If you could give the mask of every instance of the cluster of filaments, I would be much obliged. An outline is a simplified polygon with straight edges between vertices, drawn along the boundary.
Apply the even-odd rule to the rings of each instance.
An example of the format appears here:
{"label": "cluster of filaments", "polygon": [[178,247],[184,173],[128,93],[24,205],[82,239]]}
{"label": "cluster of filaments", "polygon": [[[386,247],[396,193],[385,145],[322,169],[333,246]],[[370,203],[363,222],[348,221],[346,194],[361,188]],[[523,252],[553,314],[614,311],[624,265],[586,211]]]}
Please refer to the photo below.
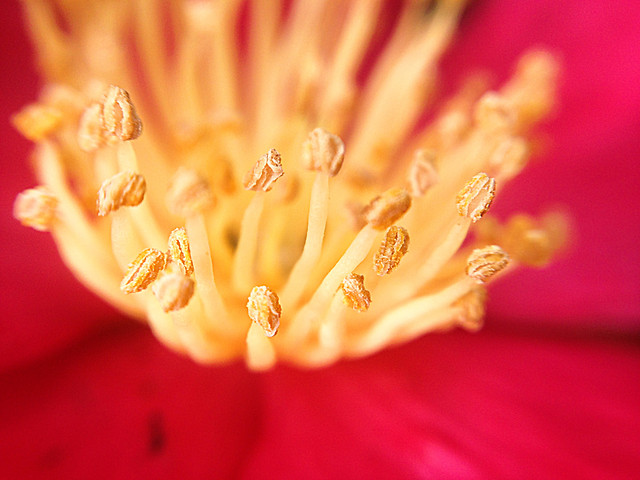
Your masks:
{"label": "cluster of filaments", "polygon": [[536,220],[520,215],[503,224],[484,218],[466,243],[470,229],[488,212],[497,186],[519,173],[530,155],[526,133],[551,108],[556,67],[550,55],[540,51],[525,54],[512,77],[499,91],[488,91],[485,81],[475,77],[437,111],[427,127],[419,121],[431,101],[436,63],[453,32],[463,2],[438,1],[426,16],[419,1],[404,4],[371,66],[364,68],[368,46],[384,14],[384,2],[365,0],[349,2],[297,1],[284,10],[280,2],[211,2],[207,1],[161,2],[24,2],[47,83],[40,100],[15,115],[14,124],[35,143],[34,164],[41,185],[18,195],[14,215],[26,225],[51,232],[67,265],[89,288],[125,313],[146,319],[158,340],[204,364],[244,357],[251,368],[268,369],[278,360],[308,366],[321,366],[345,357],[364,356],[431,331],[456,326],[478,330],[484,314],[485,283],[499,272],[518,263],[544,265],[562,240],[556,216]]}

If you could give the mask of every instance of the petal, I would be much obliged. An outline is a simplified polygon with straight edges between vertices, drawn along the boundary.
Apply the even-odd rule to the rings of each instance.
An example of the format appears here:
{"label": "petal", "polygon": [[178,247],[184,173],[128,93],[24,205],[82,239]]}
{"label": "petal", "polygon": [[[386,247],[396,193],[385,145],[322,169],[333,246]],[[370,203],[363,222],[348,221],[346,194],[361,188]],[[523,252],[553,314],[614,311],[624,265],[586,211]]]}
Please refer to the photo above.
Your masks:
{"label": "petal", "polygon": [[559,109],[542,134],[549,147],[522,175],[500,191],[493,211],[501,215],[516,211],[539,213],[557,206],[569,211],[575,227],[572,243],[566,257],[542,272],[527,270],[495,286],[492,313],[504,321],[562,323],[582,327],[586,326],[638,330],[640,326],[640,252],[636,245],[640,232],[640,198],[637,194],[640,178],[636,160],[640,145],[640,89],[640,50],[636,47],[640,41],[640,9],[595,0],[508,2],[495,0],[475,3],[465,19],[455,46],[445,63],[445,74],[457,78],[474,68],[487,68],[505,78],[520,53],[530,47],[542,46],[559,54],[563,67]]}
{"label": "petal", "polygon": [[509,478],[632,478],[640,467],[640,353],[637,345],[614,339],[565,338],[560,339],[490,331],[477,336],[458,332],[429,336],[407,346],[361,361],[346,362],[325,370],[311,372],[280,368],[264,377],[265,401],[263,431],[243,478],[445,478],[458,479]]}
{"label": "petal", "polygon": [[257,424],[256,391],[254,382],[242,365],[221,368],[201,367],[168,351],[155,340],[146,329],[132,325],[127,328],[114,329],[62,354],[30,367],[26,367],[0,376],[2,395],[0,399],[0,469],[4,478],[230,478],[242,460]]}

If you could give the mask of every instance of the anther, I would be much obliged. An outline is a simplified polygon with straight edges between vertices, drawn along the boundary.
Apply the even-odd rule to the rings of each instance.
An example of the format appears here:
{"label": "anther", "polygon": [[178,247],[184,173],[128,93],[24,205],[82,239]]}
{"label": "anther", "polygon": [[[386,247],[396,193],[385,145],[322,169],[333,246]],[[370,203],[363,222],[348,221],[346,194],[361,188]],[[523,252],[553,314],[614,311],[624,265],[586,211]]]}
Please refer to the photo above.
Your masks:
{"label": "anther", "polygon": [[162,309],[166,312],[175,311],[183,308],[188,304],[194,293],[194,281],[181,273],[175,272],[161,276],[151,287],[152,291],[159,301]]}
{"label": "anther", "polygon": [[143,176],[131,171],[127,171],[119,173],[104,181],[100,188],[98,193],[97,206],[98,215],[103,216],[124,206],[137,206],[143,201],[146,190],[146,183]]}
{"label": "anther", "polygon": [[55,196],[44,187],[37,187],[32,189],[28,189],[20,193],[16,198],[14,203],[13,212],[14,217],[21,222],[22,225],[34,228],[39,231],[48,231],[51,227],[55,219],[55,213],[58,202]]}
{"label": "anther", "polygon": [[343,296],[343,302],[350,308],[359,312],[366,312],[369,308],[371,301],[370,292],[364,287],[364,276],[354,273],[352,273],[345,277],[340,286]]}
{"label": "anther", "polygon": [[127,91],[117,86],[111,85],[106,93],[103,105],[103,120],[106,131],[124,141],[133,140],[139,137],[142,132],[142,123],[136,112],[135,108]]}
{"label": "anther", "polygon": [[106,141],[105,137],[106,133],[103,120],[103,109],[101,104],[97,103],[93,103],[86,108],[80,118],[77,135],[77,142],[81,150],[88,152],[92,152],[105,145]]}
{"label": "anther", "polygon": [[397,188],[393,188],[386,191],[382,194],[374,198],[363,210],[363,215],[367,223],[372,227],[379,230],[387,228],[397,221],[407,212],[411,205],[411,197],[405,189]]}
{"label": "anther", "polygon": [[62,124],[63,118],[62,112],[56,108],[50,106],[39,104],[32,104],[25,107],[12,117],[12,123],[23,136],[28,139],[35,142],[41,141],[50,135]]}
{"label": "anther", "polygon": [[343,141],[339,136],[330,133],[321,128],[315,128],[309,135],[303,146],[302,162],[305,167],[310,170],[326,172],[331,177],[336,175],[340,170],[342,166],[344,158],[345,148]]}
{"label": "anther", "polygon": [[433,186],[440,180],[434,164],[436,155],[433,150],[420,149],[415,152],[408,176],[408,181],[412,197],[421,197]]}
{"label": "anther", "polygon": [[483,248],[473,250],[467,261],[467,266],[466,271],[467,275],[478,283],[485,283],[496,274],[506,268],[509,263],[510,259],[508,255],[501,247],[495,245],[491,245]]}
{"label": "anther", "polygon": [[474,119],[477,125],[484,131],[495,133],[507,133],[511,131],[515,128],[517,120],[517,113],[513,103],[503,96],[496,92],[488,92],[480,98],[476,104],[474,110]]}
{"label": "anther", "polygon": [[529,148],[526,141],[521,137],[509,137],[501,143],[489,159],[489,167],[503,178],[507,180],[519,173],[526,163],[529,152]]}
{"label": "anther", "polygon": [[168,209],[176,215],[183,217],[187,217],[204,210],[213,204],[213,195],[207,182],[199,174],[192,170],[187,168],[181,167],[174,176],[167,192],[166,201]]}
{"label": "anther", "polygon": [[179,267],[183,274],[188,276],[193,274],[194,270],[189,243],[185,228],[181,227],[173,230],[170,235],[168,241],[168,253],[170,260],[176,263]]}
{"label": "anther", "polygon": [[382,276],[390,273],[398,266],[401,259],[408,251],[409,243],[409,236],[408,232],[404,227],[392,226],[387,231],[379,249],[374,256],[373,261],[374,269],[377,275]]}
{"label": "anther", "polygon": [[476,286],[465,295],[456,301],[452,306],[461,308],[461,313],[457,320],[460,325],[467,330],[473,332],[477,331],[482,327],[485,315],[485,306],[487,298],[487,293],[485,288],[481,286]]}
{"label": "anther", "polygon": [[472,178],[463,188],[458,194],[456,198],[456,204],[459,215],[469,218],[475,223],[488,211],[495,195],[495,180],[484,173],[479,173]]}
{"label": "anther", "polygon": [[243,185],[245,189],[249,190],[267,192],[272,188],[276,180],[284,174],[281,161],[281,157],[276,149],[272,149],[266,154],[261,156],[251,169],[245,175],[243,181]]}
{"label": "anther", "polygon": [[135,293],[144,290],[155,280],[166,265],[166,254],[154,248],[147,248],[141,252],[135,260],[129,264],[128,270],[120,285],[120,289],[126,294]]}
{"label": "anther", "polygon": [[269,288],[265,286],[255,286],[252,290],[248,299],[247,308],[249,316],[254,322],[262,327],[266,336],[273,337],[277,332],[280,324],[281,308],[277,294]]}

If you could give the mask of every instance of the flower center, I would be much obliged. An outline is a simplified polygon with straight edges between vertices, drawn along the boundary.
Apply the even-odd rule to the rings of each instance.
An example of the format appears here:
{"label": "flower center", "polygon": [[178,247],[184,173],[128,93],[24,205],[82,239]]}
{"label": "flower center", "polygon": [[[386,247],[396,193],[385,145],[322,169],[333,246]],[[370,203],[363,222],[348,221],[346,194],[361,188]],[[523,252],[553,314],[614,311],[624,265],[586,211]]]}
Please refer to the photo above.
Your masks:
{"label": "flower center", "polygon": [[36,143],[36,170],[41,186],[21,193],[16,200],[14,214],[23,224],[51,232],[66,263],[89,288],[125,313],[145,319],[156,337],[169,347],[203,363],[219,363],[243,357],[252,369],[267,369],[279,361],[318,367],[344,358],[366,355],[434,330],[460,326],[474,331],[482,325],[485,281],[519,263],[543,266],[562,242],[557,215],[537,221],[520,216],[504,225],[484,218],[500,185],[521,171],[529,155],[527,135],[553,104],[555,60],[542,50],[525,54],[512,78],[495,93],[474,80],[442,106],[428,126],[418,121],[429,105],[437,61],[451,37],[464,2],[440,1],[425,15],[418,2],[406,2],[390,27],[376,60],[367,59],[368,48],[385,13],[379,2],[355,1],[348,5],[313,0],[295,1],[285,9],[276,2],[217,2],[186,0],[164,10],[158,2],[24,2],[47,84],[40,100],[14,116],[16,128]]}

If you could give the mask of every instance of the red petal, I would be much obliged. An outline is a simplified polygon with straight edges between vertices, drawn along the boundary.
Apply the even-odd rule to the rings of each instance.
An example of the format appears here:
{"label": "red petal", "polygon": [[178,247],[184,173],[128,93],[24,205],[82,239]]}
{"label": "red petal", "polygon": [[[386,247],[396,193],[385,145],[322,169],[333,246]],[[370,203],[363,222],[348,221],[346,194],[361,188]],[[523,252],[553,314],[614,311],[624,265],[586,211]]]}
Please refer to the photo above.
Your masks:
{"label": "red petal", "polygon": [[242,365],[221,368],[199,367],[167,350],[143,327],[114,330],[48,361],[0,376],[0,469],[3,478],[49,478],[231,478],[242,460],[257,426],[257,394],[253,380]]}
{"label": "red petal", "polygon": [[481,336],[461,333],[432,335],[403,348],[383,353],[367,360],[341,364],[325,370],[310,372],[281,368],[265,377],[264,428],[244,478],[333,478],[350,479],[373,478],[583,478],[631,478],[640,470],[640,350],[628,342],[570,338],[562,340],[484,332]]}

